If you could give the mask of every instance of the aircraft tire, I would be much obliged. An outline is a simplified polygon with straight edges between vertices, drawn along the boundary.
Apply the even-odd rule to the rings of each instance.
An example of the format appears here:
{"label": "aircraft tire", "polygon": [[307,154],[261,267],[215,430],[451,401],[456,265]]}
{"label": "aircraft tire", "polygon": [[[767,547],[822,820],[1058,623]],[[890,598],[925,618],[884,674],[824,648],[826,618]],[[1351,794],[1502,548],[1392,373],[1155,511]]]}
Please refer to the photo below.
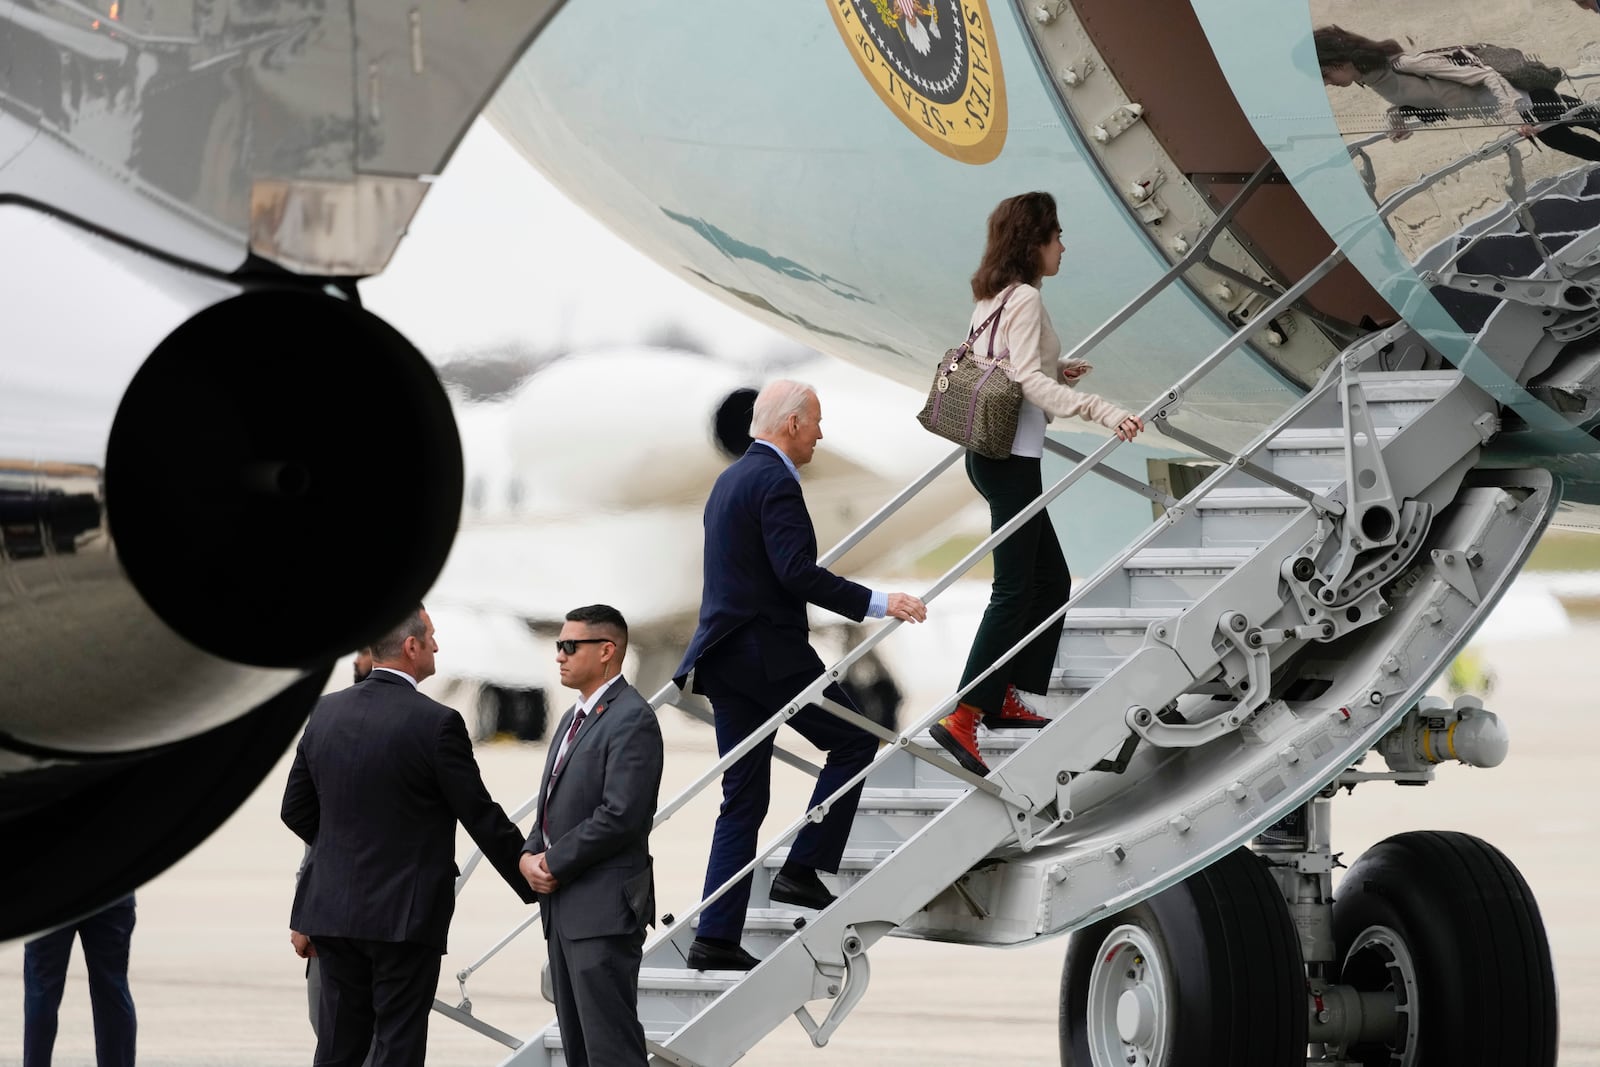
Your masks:
{"label": "aircraft tire", "polygon": [[1261,859],[1242,848],[1150,899],[1071,935],[1062,976],[1059,1027],[1063,1067],[1124,1067],[1130,1061],[1155,1067],[1302,1067],[1307,1057],[1307,1012],[1299,940],[1280,892]]}
{"label": "aircraft tire", "polygon": [[1393,1043],[1354,1045],[1348,1055],[1363,1064],[1387,1067],[1495,1067],[1511,1063],[1533,1067],[1556,1064],[1558,1052],[1558,1002],[1549,945],[1537,904],[1526,881],[1502,852],[1479,838],[1456,832],[1416,831],[1390,837],[1363,853],[1338,886],[1333,912],[1342,983],[1367,991],[1414,986],[1413,1010]]}

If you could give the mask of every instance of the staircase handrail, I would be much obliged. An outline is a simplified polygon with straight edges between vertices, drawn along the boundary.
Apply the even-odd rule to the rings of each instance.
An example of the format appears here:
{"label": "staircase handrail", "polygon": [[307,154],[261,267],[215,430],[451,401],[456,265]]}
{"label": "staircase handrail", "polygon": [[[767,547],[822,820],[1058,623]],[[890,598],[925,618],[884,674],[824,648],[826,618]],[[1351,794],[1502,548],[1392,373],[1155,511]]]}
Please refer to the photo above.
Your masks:
{"label": "staircase handrail", "polygon": [[[946,697],[912,727],[893,735],[867,720],[823,699],[823,692],[900,626],[900,620],[890,619],[850,650],[659,811],[652,826],[659,826],[726,770],[809,704],[820,704],[827,711],[891,742],[854,776],[782,832],[749,863],[659,933],[646,949],[647,953],[667,941],[813,821],[819,821],[833,805],[899,749],[919,750],[913,739],[1069,610],[1066,602],[979,675]],[[1138,413],[1142,420],[1167,417],[1178,409],[1189,389],[1211,372],[1276,315],[1297,300],[1344,260],[1337,248]],[[941,576],[921,598],[930,604],[979,562],[1085,475],[1101,466],[1123,441],[1112,435]],[[1114,559],[1106,564],[1080,591],[1080,597],[1097,586],[1187,508],[1210,492],[1219,482],[1272,439],[1270,426],[1235,457],[1236,463],[1220,467]],[[922,757],[939,764],[951,775],[992,793],[1005,792],[940,755]],[[526,917],[481,960],[457,974],[465,998],[465,978],[533,923]],[[1324,376],[1286,415],[1298,412],[1321,396],[1338,378],[1332,374]],[[1148,302],[1148,290],[1107,321],[1121,322]],[[1094,346],[1106,330],[1096,331],[1072,350],[1075,354]],[[652,699],[652,705],[678,690],[671,683]],[[1169,284],[1174,272],[1169,271],[1152,289]],[[525,814],[536,802],[536,794],[519,809]],[[895,498],[901,505],[910,496],[902,492]],[[944,467],[955,460],[954,454],[941,462]],[[476,867],[476,854],[467,866]],[[468,871],[457,884],[458,893]]]}

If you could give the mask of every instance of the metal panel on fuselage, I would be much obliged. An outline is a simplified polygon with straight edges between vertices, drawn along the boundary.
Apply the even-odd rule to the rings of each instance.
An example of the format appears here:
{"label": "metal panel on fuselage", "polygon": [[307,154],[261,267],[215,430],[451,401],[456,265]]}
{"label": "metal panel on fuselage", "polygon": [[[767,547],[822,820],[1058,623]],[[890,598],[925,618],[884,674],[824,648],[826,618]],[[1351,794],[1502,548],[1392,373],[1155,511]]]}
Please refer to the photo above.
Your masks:
{"label": "metal panel on fuselage", "polygon": [[[862,19],[879,18],[873,5],[840,0],[758,5],[711,0],[691,5],[570,5],[553,21],[490,105],[489,116],[559,187],[631,242],[690,280],[820,348],[910,384],[920,384],[938,353],[964,334],[971,302],[967,283],[982,250],[987,213],[1003,197],[1035,188],[1052,192],[1058,201],[1068,253],[1060,275],[1044,284],[1046,304],[1067,347],[1152,283],[1165,270],[1123,202],[1082,157],[1075,133],[1064,128],[1051,89],[1040,77],[1010,4],[940,0],[944,33],[959,8],[971,54],[995,58],[993,93],[1004,98],[1003,144],[988,162],[966,162],[939,148],[936,125],[963,114],[958,106],[934,111],[917,134],[922,95],[891,81],[912,107],[893,107],[866,75],[886,55],[849,38]],[[1129,406],[1142,406],[1227,336],[1217,317],[1179,287],[1161,297],[1090,357],[1098,369],[1084,386]],[[1240,443],[1278,415],[1298,393],[1252,354],[1242,351],[1192,393],[1191,427],[1223,443]]]}

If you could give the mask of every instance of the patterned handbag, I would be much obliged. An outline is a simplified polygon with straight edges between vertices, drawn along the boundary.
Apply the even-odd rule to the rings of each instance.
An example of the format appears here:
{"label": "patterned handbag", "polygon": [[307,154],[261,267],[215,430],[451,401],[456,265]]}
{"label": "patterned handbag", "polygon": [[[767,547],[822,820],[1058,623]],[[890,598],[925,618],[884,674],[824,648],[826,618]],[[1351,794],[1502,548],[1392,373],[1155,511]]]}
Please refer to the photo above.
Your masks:
{"label": "patterned handbag", "polygon": [[[996,358],[994,348],[998,319],[1014,288],[1008,289],[995,311],[969,333],[967,340],[947,351],[938,364],[934,381],[918,420],[925,429],[992,460],[1009,458],[1023,398],[1021,387],[1008,374],[1008,350]],[[987,329],[989,333],[988,357],[979,356],[974,349],[975,340]]]}

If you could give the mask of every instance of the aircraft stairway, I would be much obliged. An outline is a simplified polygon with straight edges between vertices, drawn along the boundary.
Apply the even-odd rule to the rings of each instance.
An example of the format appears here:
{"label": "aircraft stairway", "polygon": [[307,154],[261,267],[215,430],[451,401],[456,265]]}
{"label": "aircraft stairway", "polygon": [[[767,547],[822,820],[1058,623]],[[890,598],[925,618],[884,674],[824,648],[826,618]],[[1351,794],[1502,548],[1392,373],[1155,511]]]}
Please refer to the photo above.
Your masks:
{"label": "aircraft stairway", "polygon": [[[1312,1019],[1284,1025],[1289,1058],[1310,1038],[1316,1063],[1345,1064],[1342,1049],[1373,1034],[1322,1009],[1324,996],[1356,995],[1329,983],[1340,974],[1325,916],[1332,898],[1325,801],[1335,785],[1378,779],[1426,782],[1439,759],[1456,758],[1451,713],[1421,699],[1519,571],[1558,504],[1559,485],[1547,470],[1493,467],[1482,451],[1501,429],[1499,405],[1403,322],[1350,344],[1302,399],[1245,448],[1229,452],[1181,427],[1187,390],[1342,260],[1337,250],[1140,412],[1170,439],[1217,464],[1181,501],[1103,465],[1115,438],[1086,455],[1049,441],[1075,464],[1023,512],[984,541],[927,592],[930,603],[996,545],[1086,475],[1102,476],[1155,502],[1156,519],[999,662],[1059,620],[1063,628],[1050,688],[1035,704],[1052,722],[1041,731],[979,731],[987,777],[960,768],[926,732],[982,678],[952,693],[897,734],[821,696],[823,690],[898,628],[884,623],[657,813],[658,826],[809,702],[876,734],[885,744],[863,774],[763,846],[749,866],[662,930],[645,949],[638,1008],[654,1063],[716,1067],[734,1063],[792,1014],[820,1047],[870,990],[870,949],[885,936],[1002,946],[1118,922],[1142,902],[1200,876],[1238,891],[1267,879],[1241,846],[1265,848],[1296,818],[1311,828],[1292,863],[1276,862],[1292,959],[1280,1007],[1315,995]],[[1524,199],[1437,251],[1432,282],[1454,294],[1545,272],[1569,278],[1600,249],[1600,230],[1560,228],[1600,222],[1600,200],[1579,177],[1534,213]],[[839,873],[825,877],[839,898],[821,913],[772,905],[768,889],[794,835],[863,779],[865,786]],[[700,911],[748,873],[754,884],[742,943],[761,963],[749,972],[696,972],[685,965]],[[1522,338],[1520,379],[1563,361],[1540,351],[1553,326],[1581,314],[1509,283],[1483,317],[1480,341],[1497,329],[1542,331]],[[463,1004],[435,1008],[514,1047],[505,1065],[565,1064],[556,1023],[520,1041],[472,1017],[464,981],[482,960],[461,971]],[[1143,1062],[1145,1036],[1124,1034],[1120,1003],[1116,978],[1094,1024],[1104,1062]],[[1068,353],[1082,355],[1206,255],[1207,234],[1183,261]],[[956,448],[820,560],[830,564],[963,454]],[[670,686],[654,699],[706,718],[706,710]],[[1389,773],[1352,769],[1374,748],[1390,763]],[[777,744],[774,756],[815,775],[817,767]],[[1119,926],[1105,944],[1146,944]]]}
{"label": "aircraft stairway", "polygon": [[[1326,786],[1392,729],[1468,637],[1519,567],[1546,523],[1557,497],[1547,471],[1475,469],[1480,447],[1495,433],[1495,403],[1456,371],[1436,369],[1422,340],[1400,325],[1352,346],[1318,386],[1250,448],[1220,458],[1218,470],[1077,591],[1068,605],[1042,731],[984,733],[987,779],[967,774],[934,745],[925,728],[959,699],[956,693],[888,743],[871,767],[842,868],[830,880],[840,899],[820,914],[772,906],[766,893],[798,823],[757,857],[744,945],[762,961],[752,972],[697,972],[684,964],[701,903],[646,948],[638,1009],[657,1062],[709,1066],[733,1063],[791,1014],[822,1044],[869,989],[869,949],[884,935],[1002,946],[1064,932],[1151,896],[1238,847]],[[517,1065],[565,1063],[553,1022],[504,1062]],[[1187,439],[1159,407],[1152,412],[1172,436]]]}

